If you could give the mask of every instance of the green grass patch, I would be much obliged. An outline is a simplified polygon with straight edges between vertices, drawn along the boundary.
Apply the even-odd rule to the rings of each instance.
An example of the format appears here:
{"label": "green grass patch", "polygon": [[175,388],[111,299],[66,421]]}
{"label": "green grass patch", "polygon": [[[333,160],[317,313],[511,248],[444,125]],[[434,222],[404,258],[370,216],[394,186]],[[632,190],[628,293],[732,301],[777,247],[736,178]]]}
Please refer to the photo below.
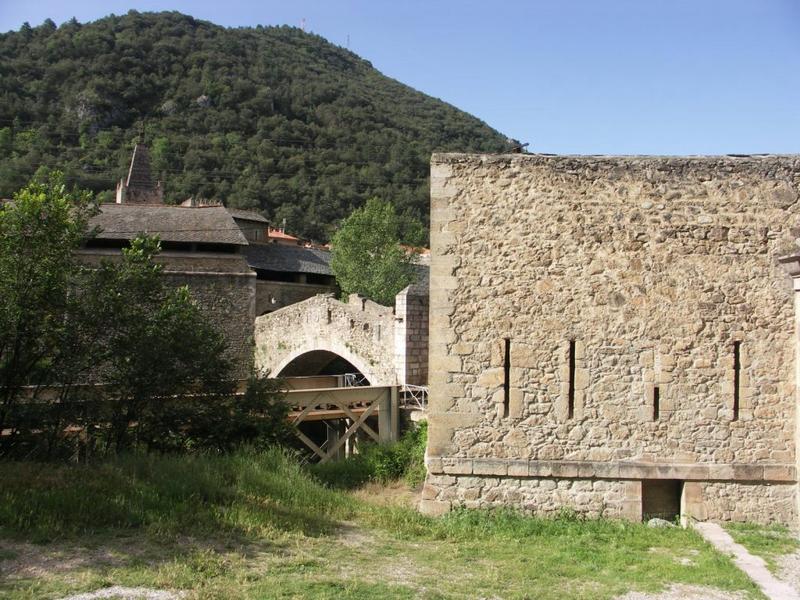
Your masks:
{"label": "green grass patch", "polygon": [[776,558],[794,552],[800,549],[800,541],[797,534],[782,525],[760,525],[748,523],[731,523],[725,527],[735,541],[745,547],[748,551],[765,559],[769,568],[773,572],[777,570]]}
{"label": "green grass patch", "polygon": [[[480,511],[456,510],[440,518],[427,517],[409,508],[380,505],[326,485],[281,451],[272,451],[178,457],[132,456],[90,466],[0,463],[0,531],[11,553],[18,547],[43,563],[34,571],[0,579],[0,596],[11,600],[56,598],[109,585],[121,585],[186,590],[188,599],[339,598],[535,598],[559,600],[565,597],[609,599],[631,590],[655,592],[672,583],[706,585],[726,590],[743,590],[753,597],[760,597],[752,582],[690,529],[657,529],[616,520],[584,520],[568,514],[556,519],[533,518],[511,510]],[[34,554],[27,544],[31,539],[39,543]]]}

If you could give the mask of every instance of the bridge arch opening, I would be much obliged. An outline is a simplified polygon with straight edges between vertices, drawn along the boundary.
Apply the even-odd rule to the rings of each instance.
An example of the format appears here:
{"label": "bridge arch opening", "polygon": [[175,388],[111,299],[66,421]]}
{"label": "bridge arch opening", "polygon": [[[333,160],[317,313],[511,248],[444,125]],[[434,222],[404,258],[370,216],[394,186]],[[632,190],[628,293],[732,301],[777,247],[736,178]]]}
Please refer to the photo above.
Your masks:
{"label": "bridge arch opening", "polygon": [[281,377],[329,376],[334,375],[355,374],[367,378],[366,374],[342,356],[327,350],[314,350],[298,355],[286,364],[276,375]]}

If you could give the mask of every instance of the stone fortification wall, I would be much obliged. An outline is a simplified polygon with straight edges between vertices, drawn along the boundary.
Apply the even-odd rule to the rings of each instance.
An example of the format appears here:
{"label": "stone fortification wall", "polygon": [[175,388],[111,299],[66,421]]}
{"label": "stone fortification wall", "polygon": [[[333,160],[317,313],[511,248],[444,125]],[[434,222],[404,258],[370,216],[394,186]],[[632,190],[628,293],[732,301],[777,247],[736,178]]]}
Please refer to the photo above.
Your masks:
{"label": "stone fortification wall", "polygon": [[256,369],[275,377],[293,360],[307,353],[322,350],[334,353],[347,360],[366,376],[371,385],[396,385],[394,362],[394,314],[392,309],[352,294],[347,303],[340,302],[331,295],[319,295],[304,301],[294,304],[257,318],[255,327],[256,347]]}
{"label": "stone fortification wall", "polygon": [[[795,520],[797,488],[795,360],[796,336],[791,280],[775,259],[792,250],[800,229],[800,157],[700,157],[694,158],[435,155],[432,161],[429,480],[422,509],[438,513],[456,503],[508,503],[548,512],[553,502],[541,500],[542,483],[564,487],[570,506],[587,513],[641,517],[641,486],[653,479],[681,480],[686,512],[723,519]],[[748,508],[760,488],[782,498],[754,514],[750,508],[728,509],[739,497]],[[597,481],[626,485],[595,488]],[[475,486],[474,478],[498,478]]]}
{"label": "stone fortification wall", "polygon": [[253,367],[254,330],[255,314],[255,291],[256,275],[248,270],[248,272],[236,273],[165,272],[165,278],[176,286],[187,285],[192,295],[212,322],[224,333],[228,348],[229,355],[233,360],[235,376],[241,379],[248,377]]}

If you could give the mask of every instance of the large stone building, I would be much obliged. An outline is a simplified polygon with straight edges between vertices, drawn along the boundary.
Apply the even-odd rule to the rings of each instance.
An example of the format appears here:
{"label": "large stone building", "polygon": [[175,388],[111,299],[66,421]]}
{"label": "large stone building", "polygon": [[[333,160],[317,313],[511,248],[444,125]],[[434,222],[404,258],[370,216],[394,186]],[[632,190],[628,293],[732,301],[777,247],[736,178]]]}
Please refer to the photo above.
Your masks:
{"label": "large stone building", "polygon": [[84,262],[91,264],[104,260],[120,260],[122,248],[140,234],[158,235],[162,250],[156,260],[164,266],[164,276],[172,285],[188,285],[192,295],[208,317],[224,333],[237,377],[247,377],[253,365],[253,336],[256,301],[256,274],[249,268],[243,249],[249,244],[240,226],[223,206],[177,206],[164,204],[161,185],[153,182],[146,145],[139,143],[134,150],[127,180],[119,183],[115,203],[100,204],[99,213],[89,223],[97,232],[96,236],[90,239],[79,253]]}
{"label": "large stone building", "polygon": [[430,405],[427,479],[421,508],[435,514],[458,504],[474,507],[509,505],[542,514],[569,508],[585,515],[639,519],[650,516],[798,523],[798,353],[798,321],[791,274],[800,272],[800,260],[780,257],[797,251],[795,241],[800,233],[800,157],[763,156],[669,158],[639,157],[478,156],[433,155],[431,188]]}
{"label": "large stone building", "polygon": [[[336,293],[338,289],[330,264],[330,252],[325,248],[318,247],[305,240],[286,234],[284,230],[270,227],[267,219],[255,211],[227,208],[228,212],[247,240],[247,246],[243,251],[249,266],[257,275],[256,316],[264,315],[294,303],[303,301],[318,294]],[[220,202],[189,198],[180,205],[187,207],[222,206]]]}

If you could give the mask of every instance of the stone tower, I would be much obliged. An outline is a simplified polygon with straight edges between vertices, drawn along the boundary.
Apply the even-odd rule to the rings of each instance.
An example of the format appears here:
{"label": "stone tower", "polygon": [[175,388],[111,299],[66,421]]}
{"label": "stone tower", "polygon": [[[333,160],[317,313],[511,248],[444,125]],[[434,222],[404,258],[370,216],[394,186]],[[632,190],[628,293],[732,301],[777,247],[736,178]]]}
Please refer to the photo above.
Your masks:
{"label": "stone tower", "polygon": [[116,204],[163,204],[163,189],[160,181],[154,184],[150,170],[149,151],[146,145],[140,141],[134,149],[127,179],[118,181],[116,192]]}

